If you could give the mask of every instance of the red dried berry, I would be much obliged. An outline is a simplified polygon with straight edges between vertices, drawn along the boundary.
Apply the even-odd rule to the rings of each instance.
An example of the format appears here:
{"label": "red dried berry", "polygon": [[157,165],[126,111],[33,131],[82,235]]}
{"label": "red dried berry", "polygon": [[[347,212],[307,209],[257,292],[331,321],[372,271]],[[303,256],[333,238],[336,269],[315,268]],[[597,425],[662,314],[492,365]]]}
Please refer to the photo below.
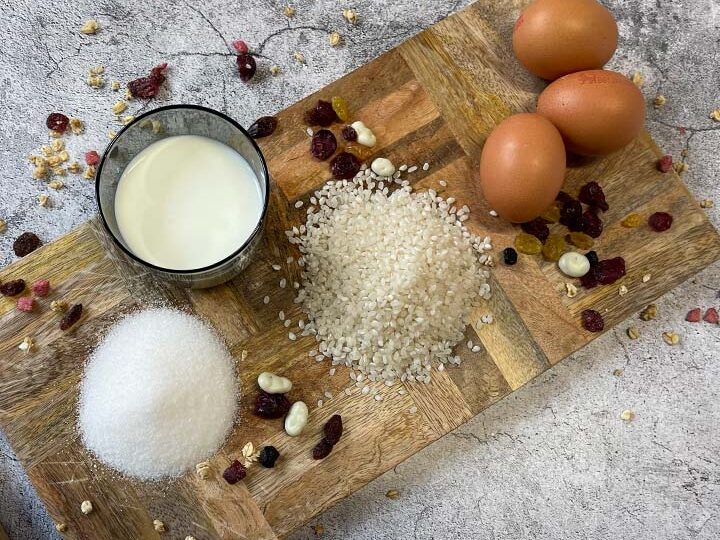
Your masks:
{"label": "red dried berry", "polygon": [[709,308],[704,315],[703,318],[704,321],[713,324],[718,324],[719,320],[719,318],[718,311],[713,307],[714,308]]}
{"label": "red dried berry", "polygon": [[47,280],[38,280],[32,284],[31,289],[34,295],[38,297],[45,297],[49,293],[50,287],[50,282]]}
{"label": "red dried berry", "polygon": [[585,184],[580,190],[578,199],[582,202],[594,208],[597,208],[603,211],[607,211],[609,208],[606,198],[601,186],[596,182],[592,181]]}
{"label": "red dried berry", "polygon": [[252,79],[255,74],[257,69],[255,60],[250,54],[246,53],[242,53],[237,56],[236,61],[240,78],[244,82],[248,82]]}
{"label": "red dried berry", "polygon": [[31,253],[43,244],[41,241],[34,233],[28,232],[23,233],[14,241],[13,246],[14,253],[19,257],[23,257]]}
{"label": "red dried berry", "polygon": [[98,164],[100,160],[100,156],[97,151],[93,150],[89,150],[91,151],[86,152],[84,156],[85,161],[87,165],[92,166],[93,166]]}
{"label": "red dried berry", "polygon": [[64,331],[69,329],[78,322],[82,315],[83,308],[82,304],[76,304],[71,306],[60,321],[60,329]]}
{"label": "red dried berry", "polygon": [[685,319],[686,321],[696,323],[694,322],[699,322],[701,317],[701,312],[700,308],[695,308],[687,312]]}
{"label": "red dried berry", "polygon": [[356,130],[350,125],[346,125],[342,130],[342,135],[345,140],[351,142],[357,141],[358,134]]}
{"label": "red dried berry", "polygon": [[586,275],[581,277],[581,283],[585,288],[589,289],[599,285],[608,285],[613,283],[625,275],[626,271],[624,258],[620,257],[616,257],[611,259],[603,260],[592,266],[590,270]]}
{"label": "red dried berry", "polygon": [[663,173],[667,173],[673,169],[673,159],[671,155],[665,155],[658,160],[656,165],[658,170]]}
{"label": "red dried berry", "polygon": [[25,290],[26,284],[23,279],[18,279],[11,281],[7,282],[0,285],[0,294],[10,297],[15,296],[19,294]]}
{"label": "red dried berry", "polygon": [[649,216],[648,220],[648,224],[654,231],[658,232],[662,232],[668,230],[671,226],[673,221],[673,217],[669,214],[665,212],[656,212]]}
{"label": "red dried berry", "polygon": [[603,318],[600,313],[594,310],[588,309],[582,311],[581,316],[582,320],[582,324],[585,329],[591,332],[601,332],[604,328],[604,322]]}
{"label": "red dried berry", "polygon": [[247,472],[244,466],[238,460],[234,460],[223,472],[223,477],[227,483],[231,484],[235,484],[245,478]]}
{"label": "red dried berry", "polygon": [[330,163],[331,172],[336,179],[351,179],[360,171],[361,163],[355,155],[347,152],[341,152]]}
{"label": "red dried berry", "polygon": [[276,130],[278,123],[277,118],[270,116],[263,116],[256,120],[248,129],[248,133],[252,138],[256,139],[269,136]]}
{"label": "red dried berry", "polygon": [[149,76],[139,78],[129,82],[127,86],[133,97],[137,98],[148,99],[157,95],[161,85],[165,80],[166,78],[163,72],[167,67],[167,63],[163,63],[153,68]]}
{"label": "red dried berry", "polygon": [[289,400],[282,394],[270,394],[260,390],[256,400],[255,408],[254,412],[257,416],[268,419],[275,419],[283,417],[289,411],[291,404]]}
{"label": "red dried berry", "polygon": [[601,234],[603,230],[603,222],[592,209],[588,209],[582,214],[581,227],[582,232],[593,238],[598,238]]}
{"label": "red dried berry", "polygon": [[341,415],[335,414],[327,421],[324,427],[324,439],[332,445],[334,445],[339,441],[341,436],[343,432],[343,427]]}
{"label": "red dried berry", "polygon": [[248,46],[245,41],[241,40],[236,40],[232,42],[233,49],[234,48],[238,53],[242,54],[246,54],[250,51],[249,50]]}
{"label": "red dried berry", "polygon": [[323,438],[312,450],[312,455],[313,459],[317,460],[322,459],[326,457],[330,454],[332,450],[334,445],[330,443],[327,439]]}
{"label": "red dried berry", "polygon": [[311,142],[310,153],[317,159],[322,161],[327,159],[333,155],[337,149],[337,141],[335,135],[330,130],[322,129],[313,135]]}
{"label": "red dried berry", "polygon": [[16,306],[19,311],[28,312],[33,312],[35,305],[35,299],[31,296],[23,296],[17,300]]}
{"label": "red dried berry", "polygon": [[69,122],[69,118],[65,115],[61,113],[52,113],[47,117],[46,124],[49,130],[55,131],[60,133],[64,133],[68,126]]}
{"label": "red dried berry", "polygon": [[306,122],[310,125],[319,125],[323,127],[327,127],[340,120],[332,106],[331,102],[322,100],[318,100],[317,105],[312,109],[306,112],[305,117]]}
{"label": "red dried berry", "polygon": [[541,218],[536,218],[530,222],[522,223],[521,226],[522,230],[527,233],[534,236],[544,243],[547,239],[550,233],[548,226],[545,221]]}
{"label": "red dried berry", "polygon": [[567,227],[573,232],[582,231],[582,216],[583,210],[580,202],[565,194],[568,197],[561,201],[560,216],[559,222]]}

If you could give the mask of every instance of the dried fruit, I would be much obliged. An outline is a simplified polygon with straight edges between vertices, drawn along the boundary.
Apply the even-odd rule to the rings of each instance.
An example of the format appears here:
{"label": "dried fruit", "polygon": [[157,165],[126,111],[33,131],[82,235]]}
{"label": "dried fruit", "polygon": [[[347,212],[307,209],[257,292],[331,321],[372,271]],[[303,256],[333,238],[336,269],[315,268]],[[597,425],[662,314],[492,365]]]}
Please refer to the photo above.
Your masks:
{"label": "dried fruit", "polygon": [[277,118],[272,116],[264,116],[257,119],[247,130],[249,135],[254,139],[270,136],[276,130],[278,123]]}
{"label": "dried fruit", "polygon": [[663,173],[667,173],[673,169],[673,159],[671,155],[665,155],[658,160],[656,165],[658,170]]}
{"label": "dried fruit", "polygon": [[346,125],[342,130],[342,134],[343,138],[347,141],[353,142],[357,140],[358,135],[355,129],[350,125]]}
{"label": "dried fruit", "polygon": [[14,241],[13,246],[14,253],[19,257],[23,257],[29,254],[38,248],[42,243],[35,233],[28,232],[23,233]]}
{"label": "dried fruit", "polygon": [[256,399],[255,409],[254,413],[258,416],[268,419],[275,419],[283,417],[289,411],[291,404],[284,394],[270,394],[260,390]]}
{"label": "dried fruit", "polygon": [[543,219],[539,218],[535,218],[534,220],[521,224],[521,229],[525,232],[534,236],[540,240],[541,242],[545,242],[548,237],[550,233],[549,229],[546,223]]}
{"label": "dried fruit", "polygon": [[22,296],[17,301],[16,306],[19,311],[28,312],[33,312],[35,305],[35,299],[31,296]]}
{"label": "dried fruit", "polygon": [[586,257],[590,263],[591,267],[595,266],[599,263],[599,259],[597,254],[596,251],[592,250],[585,254]]}
{"label": "dried fruit", "polygon": [[245,41],[241,40],[236,40],[232,42],[233,49],[234,48],[238,53],[242,54],[246,54],[250,52],[248,46]]}
{"label": "dried fruit", "polygon": [[608,285],[613,283],[625,275],[626,271],[624,258],[620,257],[599,261],[596,265],[592,265],[590,270],[586,275],[581,278],[581,282],[584,287],[589,289],[599,285]]}
{"label": "dried fruit", "polygon": [[65,115],[61,113],[51,113],[47,118],[46,122],[46,126],[51,130],[60,133],[64,133],[68,126],[69,122],[69,118]]}
{"label": "dried fruit", "polygon": [[641,311],[639,316],[641,320],[648,321],[656,318],[657,314],[657,306],[654,304],[650,304]]}
{"label": "dried fruit", "polygon": [[671,226],[673,221],[673,217],[669,214],[665,212],[656,212],[649,216],[648,220],[648,224],[654,231],[658,232],[662,232],[668,230]]}
{"label": "dried fruit", "polygon": [[345,99],[339,96],[333,96],[331,102],[332,107],[340,121],[344,122],[348,121],[350,116],[349,113],[348,105]]}
{"label": "dried fruit", "polygon": [[256,63],[254,59],[251,54],[246,53],[242,53],[237,56],[236,61],[237,66],[240,78],[244,82],[248,82],[252,79],[256,72],[257,68]]}
{"label": "dried fruit", "polygon": [[526,233],[519,233],[514,240],[514,247],[521,253],[532,255],[540,253],[542,249],[542,243],[536,237]]}
{"label": "dried fruit", "polygon": [[339,120],[331,102],[319,100],[318,101],[315,107],[306,112],[305,119],[309,126],[318,125],[326,127]]}
{"label": "dried fruit", "polygon": [[235,484],[245,478],[247,472],[244,466],[238,460],[234,460],[224,471],[222,475],[226,482],[230,484]]}
{"label": "dried fruit", "polygon": [[581,316],[582,320],[582,324],[585,329],[591,332],[601,332],[604,328],[604,322],[603,318],[599,312],[590,309],[582,310]]}
{"label": "dried fruit", "polygon": [[592,238],[586,234],[581,232],[571,232],[566,236],[566,240],[571,244],[583,250],[592,248],[594,242]]}
{"label": "dried fruit", "polygon": [[327,159],[333,155],[337,149],[337,141],[335,135],[330,130],[322,129],[313,135],[311,142],[311,146],[310,150],[312,155],[317,159],[322,161]]}
{"label": "dried fruit", "polygon": [[132,97],[146,99],[156,96],[159,90],[161,85],[165,80],[166,76],[162,73],[167,67],[167,63],[163,63],[153,68],[149,76],[139,78],[129,82],[127,86]]}
{"label": "dried fruit", "polygon": [[718,324],[719,318],[718,311],[713,307],[714,308],[709,308],[704,315],[703,318],[704,321],[713,324]]}
{"label": "dried fruit", "polygon": [[580,190],[578,198],[582,202],[592,207],[606,212],[609,208],[605,195],[601,187],[597,182],[592,181],[585,184]]}
{"label": "dried fruit", "polygon": [[688,322],[699,322],[701,317],[701,312],[700,308],[694,308],[689,311],[686,315],[685,320]]}
{"label": "dried fruit", "polygon": [[635,228],[639,226],[642,222],[642,216],[637,213],[632,213],[627,216],[621,221],[621,225],[626,228]]}
{"label": "dried fruit", "polygon": [[70,307],[63,317],[60,322],[60,329],[64,331],[69,329],[78,322],[82,315],[83,308],[82,304],[75,304]]}
{"label": "dried fruit", "polygon": [[568,199],[563,201],[560,210],[560,217],[559,222],[567,227],[572,231],[578,231],[582,230],[582,217],[583,211],[581,203],[567,195]]}
{"label": "dried fruit", "polygon": [[98,164],[100,160],[100,157],[97,151],[93,150],[89,150],[91,151],[86,152],[84,156],[85,161],[87,165],[93,166]]}
{"label": "dried fruit", "polygon": [[553,204],[539,217],[549,223],[557,223],[560,218],[560,210],[557,204]]}
{"label": "dried fruit", "polygon": [[23,279],[18,279],[3,283],[0,286],[0,293],[4,296],[10,297],[15,296],[21,293],[25,290],[26,284]]}
{"label": "dried fruit", "polygon": [[277,459],[280,455],[277,449],[273,446],[266,446],[262,448],[259,454],[258,460],[261,465],[266,468],[273,468]]}
{"label": "dried fruit", "polygon": [[352,154],[362,161],[367,161],[373,154],[372,149],[366,146],[360,144],[350,143],[345,147],[344,151]]}
{"label": "dried fruit", "polygon": [[335,445],[340,439],[343,432],[343,427],[341,415],[335,414],[327,421],[323,429],[324,433],[324,439],[328,441],[330,444]]}
{"label": "dried fruit", "polygon": [[332,452],[333,446],[328,440],[324,438],[312,449],[312,455],[313,459],[317,460],[322,459],[326,457]]}
{"label": "dried fruit", "polygon": [[361,163],[356,156],[348,152],[341,152],[330,163],[331,172],[336,179],[349,179],[354,177],[360,169]]}
{"label": "dried fruit", "polygon": [[508,247],[503,250],[503,260],[506,265],[513,265],[517,263],[518,257],[517,251],[513,247]]}
{"label": "dried fruit", "polygon": [[603,228],[603,223],[592,208],[590,208],[583,213],[581,223],[581,228],[582,232],[593,238],[597,238],[601,235]]}
{"label": "dried fruit", "polygon": [[555,262],[553,261],[558,261],[567,248],[565,240],[560,234],[551,234],[547,239],[542,249],[542,253],[545,260]]}

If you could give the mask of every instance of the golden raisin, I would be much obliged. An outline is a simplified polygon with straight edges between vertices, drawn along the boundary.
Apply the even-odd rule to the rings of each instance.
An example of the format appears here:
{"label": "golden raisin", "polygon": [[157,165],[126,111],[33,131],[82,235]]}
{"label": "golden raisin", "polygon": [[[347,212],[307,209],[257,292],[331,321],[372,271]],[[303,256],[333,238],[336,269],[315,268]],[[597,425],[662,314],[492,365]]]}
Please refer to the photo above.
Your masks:
{"label": "golden raisin", "polygon": [[367,160],[374,154],[371,148],[359,144],[351,143],[346,146],[344,151],[352,154],[363,162]]}
{"label": "golden raisin", "polygon": [[556,234],[551,234],[546,241],[542,248],[542,252],[545,259],[549,261],[558,261],[563,253],[566,251],[567,246],[565,240],[562,235]]}
{"label": "golden raisin", "polygon": [[635,228],[641,225],[643,220],[641,215],[637,213],[631,213],[622,220],[621,223],[622,226],[628,228]]}
{"label": "golden raisin", "polygon": [[532,255],[540,253],[543,247],[539,239],[532,235],[522,232],[515,237],[514,244],[515,248],[521,253]]}
{"label": "golden raisin", "polygon": [[581,232],[571,232],[566,236],[566,240],[571,244],[583,250],[591,249],[594,243],[593,238],[588,235]]}
{"label": "golden raisin", "polygon": [[548,208],[540,217],[544,220],[550,223],[557,223],[560,218],[560,212],[559,208],[556,203],[552,203],[554,204]]}
{"label": "golden raisin", "polygon": [[338,117],[341,121],[346,122],[349,120],[349,112],[347,103],[345,99],[339,96],[334,96],[331,101],[333,109]]}

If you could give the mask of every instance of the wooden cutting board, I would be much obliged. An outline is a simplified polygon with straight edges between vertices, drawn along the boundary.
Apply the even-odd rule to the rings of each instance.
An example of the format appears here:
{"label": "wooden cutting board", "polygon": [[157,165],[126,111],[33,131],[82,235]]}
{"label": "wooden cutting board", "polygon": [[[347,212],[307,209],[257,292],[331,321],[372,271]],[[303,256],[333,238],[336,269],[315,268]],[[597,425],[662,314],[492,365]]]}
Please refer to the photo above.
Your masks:
{"label": "wooden cutting board", "polygon": [[[0,423],[54,519],[68,524],[68,538],[157,538],[152,519],[160,519],[167,525],[169,538],[282,538],[323,510],[455,428],[598,336],[582,330],[578,314],[587,307],[602,311],[609,329],[720,257],[720,238],[677,175],[656,172],[655,161],[661,153],[647,133],[623,150],[607,158],[573,165],[568,172],[566,190],[574,194],[585,181],[596,180],[604,186],[611,208],[603,215],[606,230],[595,246],[602,257],[624,256],[629,273],[619,284],[583,291],[571,299],[564,294],[564,279],[552,264],[524,255],[515,267],[497,266],[493,274],[494,297],[473,316],[493,312],[494,324],[468,327],[467,338],[483,345],[477,355],[459,345],[462,366],[434,373],[431,385],[406,384],[406,395],[377,386],[387,396],[380,403],[360,394],[343,366],[331,377],[328,365],[307,357],[315,342],[310,336],[291,343],[277,313],[281,309],[296,322],[301,313],[292,300],[292,288],[279,289],[279,278],[298,279],[298,266],[284,264],[287,257],[294,254],[282,233],[305,214],[293,206],[328,179],[327,164],[314,162],[308,154],[309,140],[302,121],[303,112],[320,97],[345,96],[357,117],[373,128],[378,136],[378,152],[398,164],[432,165],[407,176],[419,190],[430,186],[471,207],[470,229],[491,236],[498,251],[511,243],[518,229],[491,216],[477,189],[471,157],[477,155],[491,128],[510,113],[532,109],[540,83],[517,66],[508,43],[517,9],[485,0],[427,30],[369,64],[279,114],[279,132],[261,142],[274,181],[265,244],[256,261],[235,281],[209,290],[191,291],[170,288],[137,269],[111,244],[95,219],[0,272],[0,280],[50,278],[54,290],[38,314],[17,313],[12,300],[0,299]],[[83,449],[73,425],[80,371],[88,352],[112,322],[135,307],[165,301],[203,316],[214,324],[238,359],[242,391],[240,421],[228,443],[211,462],[221,472],[247,442],[276,445],[283,457],[274,470],[252,467],[244,484],[230,486],[221,479],[202,481],[192,472],[172,483],[150,484],[121,479],[91,459]],[[250,415],[258,372],[268,370],[291,377],[295,385],[291,396],[311,405],[311,421],[303,435],[295,440],[284,435],[280,421],[264,421]],[[309,454],[326,420],[334,413],[342,414],[346,433],[327,459],[315,462]],[[676,218],[671,230],[658,235],[645,226],[631,230],[620,227],[620,220],[633,210],[644,215],[663,209]],[[46,308],[51,299],[84,303],[87,314],[73,332],[60,333],[57,317]],[[38,348],[26,356],[17,347],[24,336],[32,336]],[[96,510],[87,517],[80,512],[80,502],[91,499]],[[626,296],[617,294],[621,283],[629,288]],[[281,273],[270,270],[273,263],[282,264]]]}

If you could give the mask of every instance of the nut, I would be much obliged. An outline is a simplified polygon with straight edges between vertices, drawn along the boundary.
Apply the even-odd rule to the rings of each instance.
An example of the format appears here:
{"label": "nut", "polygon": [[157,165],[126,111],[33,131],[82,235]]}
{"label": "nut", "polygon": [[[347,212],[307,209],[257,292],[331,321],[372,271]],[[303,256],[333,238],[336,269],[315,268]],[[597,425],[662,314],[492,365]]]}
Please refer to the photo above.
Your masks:
{"label": "nut", "polygon": [[81,507],[81,512],[86,515],[90,514],[93,510],[93,506],[91,502],[92,501],[86,500],[81,503],[80,509]]}
{"label": "nut", "polygon": [[84,34],[91,35],[95,35],[100,28],[99,23],[93,19],[89,19],[84,22],[79,31]]}
{"label": "nut", "polygon": [[163,533],[166,532],[166,528],[164,524],[161,520],[157,519],[156,519],[154,520],[153,521],[153,527],[155,531],[159,533]]}
{"label": "nut", "polygon": [[640,319],[646,321],[651,320],[656,318],[657,314],[657,306],[654,304],[650,304],[640,312]]}
{"label": "nut", "polygon": [[342,41],[342,38],[338,31],[334,31],[330,33],[328,38],[329,42],[332,47],[336,47],[340,45]]}
{"label": "nut", "polygon": [[578,290],[576,286],[572,283],[566,282],[565,285],[566,290],[566,294],[569,298],[573,298],[578,294]]}
{"label": "nut", "polygon": [[633,340],[638,339],[640,335],[638,327],[632,326],[628,328],[627,328],[626,332],[628,337]]}

